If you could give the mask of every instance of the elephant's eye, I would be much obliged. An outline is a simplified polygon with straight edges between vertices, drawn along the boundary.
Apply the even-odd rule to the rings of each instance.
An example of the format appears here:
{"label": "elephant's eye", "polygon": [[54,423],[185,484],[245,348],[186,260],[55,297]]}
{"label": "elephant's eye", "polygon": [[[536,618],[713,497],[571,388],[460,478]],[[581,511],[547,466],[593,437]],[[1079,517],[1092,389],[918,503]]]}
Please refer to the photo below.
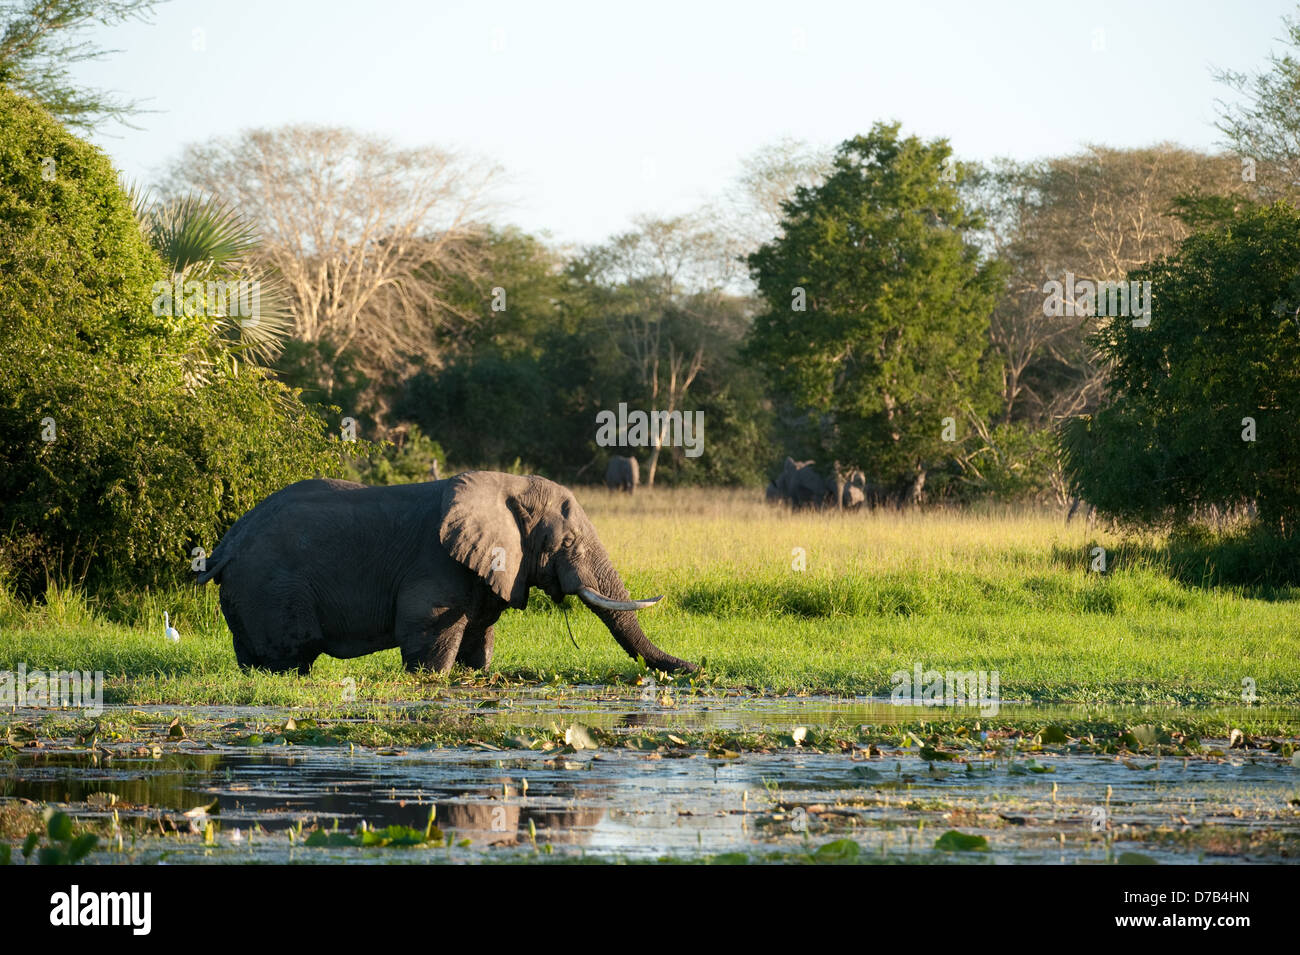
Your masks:
{"label": "elephant's eye", "polygon": [[561,549],[566,550],[571,549],[576,541],[576,535],[570,533],[564,536],[561,543]]}

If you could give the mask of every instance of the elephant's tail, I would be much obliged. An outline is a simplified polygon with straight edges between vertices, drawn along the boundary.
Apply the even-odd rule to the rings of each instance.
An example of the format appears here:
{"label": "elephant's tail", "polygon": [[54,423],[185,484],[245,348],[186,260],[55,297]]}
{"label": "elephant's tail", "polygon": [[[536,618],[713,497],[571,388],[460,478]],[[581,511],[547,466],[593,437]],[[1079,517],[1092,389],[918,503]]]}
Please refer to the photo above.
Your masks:
{"label": "elephant's tail", "polygon": [[248,513],[238,519],[223,536],[207,559],[205,569],[198,572],[196,579],[198,583],[203,584],[211,581],[222,582],[222,572],[231,563],[233,558],[241,551],[240,541],[248,534]]}
{"label": "elephant's tail", "polygon": [[219,585],[222,581],[223,571],[228,567],[239,550],[235,528],[232,528],[207,559],[205,569],[199,572],[196,579],[198,583],[203,584],[209,581],[216,581]]}
{"label": "elephant's tail", "polygon": [[207,561],[205,569],[199,572],[196,579],[199,584],[204,584],[210,581],[216,581],[219,585],[221,581],[221,573],[229,561],[226,555],[228,552],[219,547]]}

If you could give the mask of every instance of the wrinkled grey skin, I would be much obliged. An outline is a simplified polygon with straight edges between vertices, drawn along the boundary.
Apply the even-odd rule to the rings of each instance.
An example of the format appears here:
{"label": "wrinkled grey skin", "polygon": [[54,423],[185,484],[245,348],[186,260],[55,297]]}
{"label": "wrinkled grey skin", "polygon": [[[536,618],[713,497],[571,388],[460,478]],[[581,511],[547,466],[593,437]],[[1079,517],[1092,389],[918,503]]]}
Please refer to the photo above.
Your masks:
{"label": "wrinkled grey skin", "polygon": [[605,486],[611,490],[620,490],[633,495],[639,483],[639,465],[636,457],[624,456],[612,456],[608,463],[605,474]]}
{"label": "wrinkled grey skin", "polygon": [[[216,581],[240,666],[306,673],[319,653],[347,659],[396,646],[407,668],[445,672],[456,662],[478,669],[488,667],[493,653],[493,625],[507,607],[524,608],[531,586],[540,588],[557,602],[585,587],[613,600],[628,600],[627,592],[588,518],[570,491],[544,478],[480,471],[428,483],[373,488],[338,480],[306,480],[277,491],[239,519],[216,548],[198,582]],[[661,651],[643,634],[635,612],[591,607],[629,655],[643,657],[648,666],[664,670],[695,670],[695,666]]]}

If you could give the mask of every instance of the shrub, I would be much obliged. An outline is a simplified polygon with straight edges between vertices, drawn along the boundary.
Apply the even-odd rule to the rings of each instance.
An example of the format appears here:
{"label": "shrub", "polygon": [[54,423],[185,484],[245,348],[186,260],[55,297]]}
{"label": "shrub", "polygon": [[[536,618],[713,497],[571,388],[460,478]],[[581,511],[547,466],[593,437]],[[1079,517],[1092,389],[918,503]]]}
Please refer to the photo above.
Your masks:
{"label": "shrub", "polygon": [[70,134],[36,104],[0,86],[0,535],[0,573],[23,593],[43,592],[51,579],[79,579],[93,589],[106,585],[145,585],[184,579],[193,546],[210,551],[225,528],[260,498],[295,479],[338,470],[338,459],[319,422],[289,391],[250,366],[197,380],[187,372],[208,341],[204,326],[182,315],[154,314],[153,285],[164,278],[164,266],[145,242],[111,164],[101,152]]}
{"label": "shrub", "polygon": [[346,460],[344,471],[346,478],[365,484],[382,485],[416,483],[432,480],[433,464],[437,463],[440,477],[451,477],[446,461],[446,457],[440,444],[423,434],[417,425],[410,425],[404,434],[398,434],[399,441],[387,441],[362,447],[359,454]]}
{"label": "shrub", "polygon": [[1300,211],[1281,203],[1244,213],[1223,228],[1189,236],[1174,255],[1130,277],[1152,282],[1153,311],[1147,328],[1121,320],[1104,326],[1095,339],[1111,370],[1105,402],[1094,417],[1071,420],[1063,431],[1063,453],[1074,488],[1102,511],[1130,523],[1186,522],[1212,506],[1226,510],[1253,501],[1262,526],[1284,539],[1292,535],[1300,516],[1300,474],[1295,451],[1300,437],[1300,305]]}

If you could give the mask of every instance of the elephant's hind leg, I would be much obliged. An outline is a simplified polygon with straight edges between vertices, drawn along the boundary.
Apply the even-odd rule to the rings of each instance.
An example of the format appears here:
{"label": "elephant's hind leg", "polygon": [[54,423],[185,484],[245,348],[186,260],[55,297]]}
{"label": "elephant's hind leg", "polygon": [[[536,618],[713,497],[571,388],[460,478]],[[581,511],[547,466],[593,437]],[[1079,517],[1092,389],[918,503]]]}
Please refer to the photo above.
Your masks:
{"label": "elephant's hind leg", "polygon": [[269,586],[256,596],[257,602],[274,608],[251,614],[238,612],[223,601],[223,611],[232,630],[237,661],[242,668],[259,668],[277,672],[295,672],[307,676],[315,659],[322,652],[323,636],[313,607],[306,593],[282,586]]}
{"label": "elephant's hind leg", "polygon": [[247,669],[258,665],[249,629],[239,613],[234,600],[228,596],[229,592],[228,588],[223,587],[219,597],[222,613],[231,632],[237,662],[241,669]]}

